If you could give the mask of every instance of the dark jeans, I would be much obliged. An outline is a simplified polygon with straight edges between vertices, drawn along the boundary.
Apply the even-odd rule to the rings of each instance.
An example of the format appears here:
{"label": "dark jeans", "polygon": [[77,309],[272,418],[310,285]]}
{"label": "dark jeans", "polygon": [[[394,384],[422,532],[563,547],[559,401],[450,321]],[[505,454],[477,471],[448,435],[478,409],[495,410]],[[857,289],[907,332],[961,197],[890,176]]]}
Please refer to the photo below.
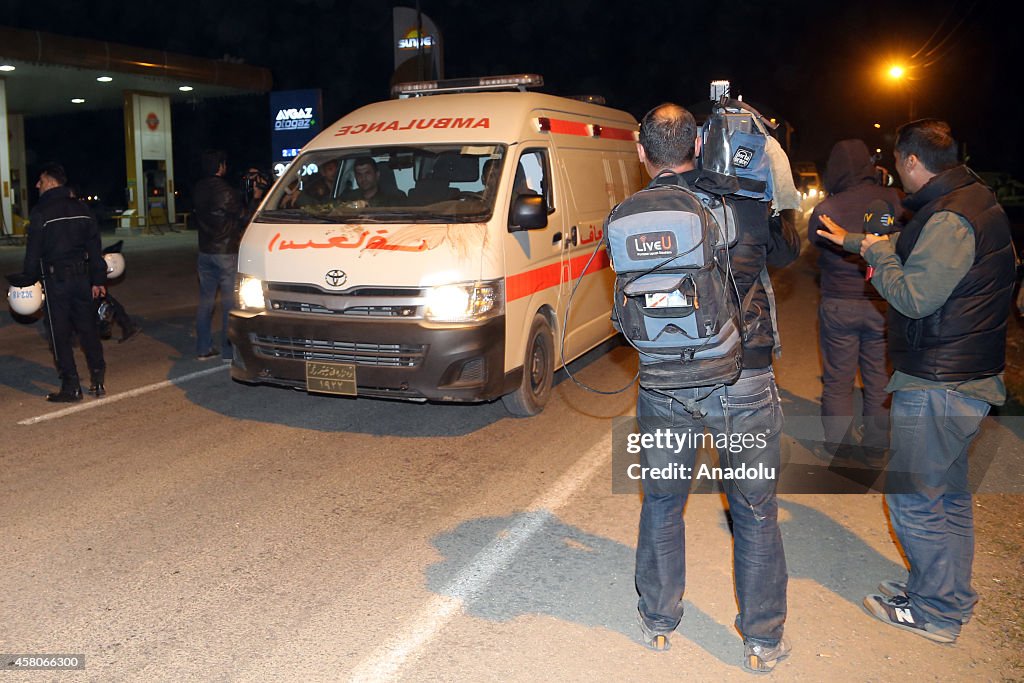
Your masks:
{"label": "dark jeans", "polygon": [[199,253],[197,264],[200,289],[200,297],[196,317],[196,354],[205,354],[213,350],[212,316],[219,289],[222,312],[222,334],[221,353],[224,358],[230,358],[232,354],[227,332],[230,309],[233,305],[235,278],[237,270],[237,254],[213,254]]}
{"label": "dark jeans", "polygon": [[974,544],[973,508],[968,481],[968,449],[990,407],[988,403],[946,389],[897,391],[893,394],[891,459],[888,466],[890,491],[885,494],[892,525],[910,564],[907,592],[913,606],[919,609],[927,620],[955,635],[959,633],[963,617],[970,615],[978,598],[971,585]]}
{"label": "dark jeans", "polygon": [[885,390],[888,380],[886,342],[886,302],[863,299],[837,299],[823,296],[819,306],[819,337],[823,370],[823,384],[821,411],[825,443],[833,445],[853,442],[848,433],[853,423],[854,409],[853,393],[857,371],[860,370],[863,386],[864,446],[884,448],[888,445],[888,411],[884,404],[887,398]]}
{"label": "dark jeans", "polygon": [[[681,435],[692,429],[693,433],[762,435],[763,440],[753,447],[719,448],[720,465],[726,467],[763,465],[774,470],[775,478],[723,480],[733,524],[735,584],[740,609],[736,622],[745,641],[773,647],[781,640],[786,613],[787,569],[777,517],[776,485],[780,464],[780,439],[783,417],[774,375],[770,369],[745,370],[737,382],[708,394],[709,389],[684,389],[661,393],[640,388],[636,412],[641,433],[667,429]],[[648,626],[659,632],[669,632],[677,626],[683,614],[682,599],[685,587],[685,525],[682,513],[689,493],[689,481],[675,488],[643,479],[644,492],[637,545],[635,583],[640,596],[639,609]],[[684,447],[677,453],[675,448],[646,448],[641,451],[641,466],[659,468],[675,463],[693,469],[697,447]],[[707,413],[703,418],[694,418],[677,399],[701,399],[699,404]]]}
{"label": "dark jeans", "polygon": [[77,385],[79,381],[72,343],[73,334],[77,333],[80,345],[86,357],[90,372],[105,371],[105,364],[92,295],[92,287],[87,275],[73,275],[67,279],[59,280],[51,276],[45,282],[45,304],[49,315],[58,371],[65,386]]}

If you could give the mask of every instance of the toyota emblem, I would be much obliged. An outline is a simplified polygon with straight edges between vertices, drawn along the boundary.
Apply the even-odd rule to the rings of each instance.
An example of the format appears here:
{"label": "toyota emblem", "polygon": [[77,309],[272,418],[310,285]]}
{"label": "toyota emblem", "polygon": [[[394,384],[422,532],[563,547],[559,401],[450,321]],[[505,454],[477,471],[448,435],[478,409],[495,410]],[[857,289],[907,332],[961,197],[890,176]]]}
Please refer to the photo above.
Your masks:
{"label": "toyota emblem", "polygon": [[347,280],[347,276],[345,272],[339,269],[332,269],[326,273],[325,280],[328,286],[333,287],[340,287],[345,284]]}

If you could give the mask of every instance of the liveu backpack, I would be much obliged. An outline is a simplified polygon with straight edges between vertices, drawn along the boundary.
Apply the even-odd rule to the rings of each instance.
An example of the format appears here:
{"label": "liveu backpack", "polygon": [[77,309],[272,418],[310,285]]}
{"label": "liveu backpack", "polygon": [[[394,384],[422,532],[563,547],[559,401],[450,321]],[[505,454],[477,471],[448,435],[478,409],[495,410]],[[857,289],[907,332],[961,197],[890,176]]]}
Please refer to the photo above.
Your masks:
{"label": "liveu backpack", "polygon": [[740,309],[749,304],[749,295],[741,305],[730,267],[728,249],[736,240],[736,224],[731,208],[719,197],[673,184],[665,184],[657,177],[648,187],[623,201],[609,215],[605,232],[611,265],[616,275],[613,313],[614,321],[626,339],[639,353],[639,383],[647,389],[671,389],[734,384],[742,369],[742,327]]}

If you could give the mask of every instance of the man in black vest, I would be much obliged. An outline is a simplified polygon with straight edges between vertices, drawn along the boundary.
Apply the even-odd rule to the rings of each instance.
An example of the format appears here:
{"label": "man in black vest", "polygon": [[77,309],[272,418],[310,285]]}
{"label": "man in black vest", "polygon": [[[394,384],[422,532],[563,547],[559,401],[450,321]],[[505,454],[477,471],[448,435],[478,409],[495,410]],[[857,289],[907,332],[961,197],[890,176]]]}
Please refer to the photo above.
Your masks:
{"label": "man in black vest", "polygon": [[879,594],[867,595],[863,603],[873,617],[937,642],[954,643],[979,598],[971,585],[974,538],[972,504],[968,483],[968,448],[991,406],[1005,402],[1004,370],[1007,326],[1015,277],[1015,262],[1008,219],[991,190],[957,159],[957,147],[947,123],[932,118],[907,123],[896,132],[895,163],[907,195],[904,205],[915,214],[896,239],[871,235],[849,234],[829,220],[823,220],[831,230],[817,233],[862,255],[875,269],[871,282],[889,303],[889,352],[895,371],[886,389],[893,394],[891,448],[886,497],[892,524],[911,566],[908,580],[883,580]]}

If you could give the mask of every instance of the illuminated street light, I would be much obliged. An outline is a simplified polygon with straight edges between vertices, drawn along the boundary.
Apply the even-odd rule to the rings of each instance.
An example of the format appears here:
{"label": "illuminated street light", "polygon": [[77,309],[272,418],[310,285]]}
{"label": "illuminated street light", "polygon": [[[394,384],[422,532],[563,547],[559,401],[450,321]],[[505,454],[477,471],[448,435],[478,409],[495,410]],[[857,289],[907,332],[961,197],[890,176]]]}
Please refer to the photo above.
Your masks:
{"label": "illuminated street light", "polygon": [[873,124],[874,128],[879,129],[881,128],[881,123],[876,122],[876,123]]}
{"label": "illuminated street light", "polygon": [[908,120],[914,120],[914,104],[910,81],[913,80],[910,75],[907,68],[899,64],[891,64],[886,71],[887,76],[891,81],[902,84],[906,94],[908,102]]}

